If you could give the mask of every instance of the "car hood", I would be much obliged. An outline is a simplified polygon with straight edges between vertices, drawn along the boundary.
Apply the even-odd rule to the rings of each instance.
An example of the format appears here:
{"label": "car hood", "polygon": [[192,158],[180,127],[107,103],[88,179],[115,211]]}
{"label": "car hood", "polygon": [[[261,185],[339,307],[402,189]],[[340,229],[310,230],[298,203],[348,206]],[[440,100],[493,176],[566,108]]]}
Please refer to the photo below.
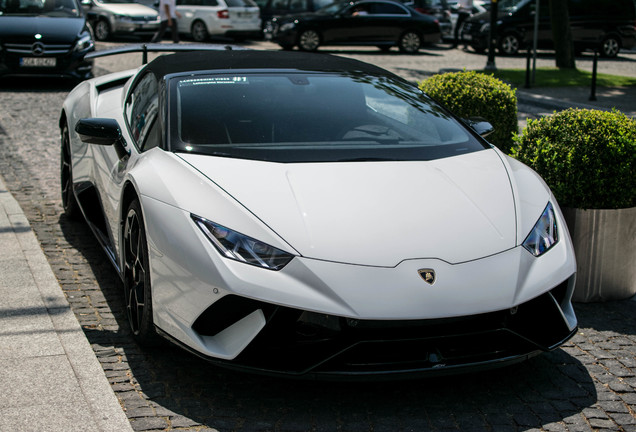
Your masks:
{"label": "car hood", "polygon": [[[464,262],[495,254],[515,246],[516,229],[514,199],[507,171],[495,150],[486,150],[464,155],[432,161],[392,162],[310,163],[286,164],[194,155],[180,155],[190,164],[222,188],[274,231],[304,257],[353,264],[392,267],[407,259],[438,258],[450,263]],[[240,173],[250,173],[248,178]]]}
{"label": "car hood", "polygon": [[4,16],[0,18],[0,37],[5,41],[10,41],[16,43],[35,43],[35,34],[42,34],[41,42],[45,44],[55,44],[59,43],[70,44],[74,42],[85,26],[85,20],[83,17],[71,18],[49,17],[17,16]]}
{"label": "car hood", "polygon": [[117,15],[138,16],[158,16],[158,12],[151,8],[142,4],[130,3],[116,4],[100,4],[100,8],[108,11],[112,13]]}

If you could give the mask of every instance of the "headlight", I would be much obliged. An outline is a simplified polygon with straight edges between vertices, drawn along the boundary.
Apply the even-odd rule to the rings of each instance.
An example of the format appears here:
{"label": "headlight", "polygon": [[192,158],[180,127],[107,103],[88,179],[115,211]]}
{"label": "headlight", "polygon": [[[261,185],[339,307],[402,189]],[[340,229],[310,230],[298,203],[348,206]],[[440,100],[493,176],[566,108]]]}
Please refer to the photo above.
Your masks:
{"label": "headlight", "polygon": [[220,253],[227,258],[253,265],[273,270],[280,270],[293,259],[294,256],[257,240],[195,215],[191,215],[193,220]]}
{"label": "headlight", "polygon": [[541,216],[523,243],[524,248],[525,248],[536,257],[540,256],[547,251],[558,242],[559,238],[555,213],[552,205],[549,202]]}
{"label": "headlight", "polygon": [[115,15],[116,19],[123,22],[131,22],[133,21],[133,17],[132,16],[124,15]]}
{"label": "headlight", "polygon": [[94,43],[89,33],[79,39],[76,43],[74,47],[74,51],[83,51],[89,49],[93,47]]}
{"label": "headlight", "polygon": [[294,22],[287,22],[289,23],[282,24],[279,29],[280,32],[283,32],[291,30],[295,27],[296,23]]}

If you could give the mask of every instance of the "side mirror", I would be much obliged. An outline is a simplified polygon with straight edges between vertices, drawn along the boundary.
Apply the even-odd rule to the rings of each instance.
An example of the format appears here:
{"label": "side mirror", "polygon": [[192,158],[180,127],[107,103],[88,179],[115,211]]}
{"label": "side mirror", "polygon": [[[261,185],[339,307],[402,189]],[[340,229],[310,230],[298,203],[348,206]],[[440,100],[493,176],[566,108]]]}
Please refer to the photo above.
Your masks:
{"label": "side mirror", "polygon": [[471,117],[464,120],[476,133],[483,137],[487,136],[494,132],[494,127],[488,121],[483,118],[479,117]]}
{"label": "side mirror", "polygon": [[87,144],[91,144],[107,146],[114,146],[119,158],[123,159],[130,154],[122,135],[120,127],[116,120],[108,118],[86,118],[78,120],[74,130],[79,134],[81,140]]}

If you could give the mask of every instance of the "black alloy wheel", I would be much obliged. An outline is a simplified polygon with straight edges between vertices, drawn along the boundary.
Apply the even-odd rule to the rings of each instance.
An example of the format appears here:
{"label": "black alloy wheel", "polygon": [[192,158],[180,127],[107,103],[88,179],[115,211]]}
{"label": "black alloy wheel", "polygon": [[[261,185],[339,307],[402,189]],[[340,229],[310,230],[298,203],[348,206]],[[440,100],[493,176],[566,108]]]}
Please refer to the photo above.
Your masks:
{"label": "black alloy wheel", "polygon": [[601,43],[601,50],[600,52],[601,56],[608,58],[614,58],[617,56],[621,46],[620,41],[616,36],[611,35],[605,37]]}
{"label": "black alloy wheel", "polygon": [[70,137],[68,127],[69,126],[65,124],[62,129],[61,134],[61,168],[60,172],[61,194],[63,209],[67,217],[74,219],[79,219],[81,214],[76,198],[73,191],[73,182],[70,147]]}
{"label": "black alloy wheel", "polygon": [[416,32],[412,31],[407,31],[401,36],[398,42],[398,46],[400,51],[404,53],[413,54],[418,52],[422,42],[420,35]]}
{"label": "black alloy wheel", "polygon": [[520,48],[521,42],[519,38],[516,34],[512,33],[507,33],[502,36],[499,42],[499,50],[502,54],[507,55],[513,55],[517,54]]}
{"label": "black alloy wheel", "polygon": [[106,19],[101,18],[94,24],[94,34],[96,39],[100,41],[105,41],[110,37],[111,33],[110,25]]}
{"label": "black alloy wheel", "polygon": [[309,29],[301,32],[298,38],[298,43],[300,50],[312,52],[317,50],[320,44],[321,40],[319,33],[315,30]]}
{"label": "black alloy wheel", "polygon": [[154,328],[152,313],[152,303],[147,244],[145,230],[139,199],[134,199],[129,206],[124,223],[123,241],[124,275],[124,291],[127,314],[131,330],[135,339],[143,346],[156,346],[160,340]]}

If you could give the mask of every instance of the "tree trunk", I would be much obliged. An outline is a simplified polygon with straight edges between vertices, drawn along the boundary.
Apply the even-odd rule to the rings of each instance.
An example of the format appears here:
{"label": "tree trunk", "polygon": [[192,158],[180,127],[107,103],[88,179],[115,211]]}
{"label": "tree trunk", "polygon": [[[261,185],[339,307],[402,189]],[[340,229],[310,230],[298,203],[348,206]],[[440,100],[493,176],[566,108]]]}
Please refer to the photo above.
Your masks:
{"label": "tree trunk", "polygon": [[576,68],[573,42],[570,24],[568,6],[568,0],[549,0],[552,31],[555,49],[556,65],[559,68],[572,69]]}

